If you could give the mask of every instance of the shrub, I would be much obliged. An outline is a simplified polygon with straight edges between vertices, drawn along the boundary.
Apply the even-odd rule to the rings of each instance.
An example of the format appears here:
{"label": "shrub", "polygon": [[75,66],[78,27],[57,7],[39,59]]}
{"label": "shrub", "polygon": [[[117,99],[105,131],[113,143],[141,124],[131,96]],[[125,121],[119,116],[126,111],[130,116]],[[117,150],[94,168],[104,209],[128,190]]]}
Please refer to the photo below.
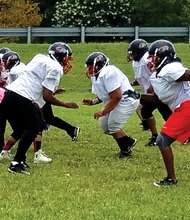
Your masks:
{"label": "shrub", "polygon": [[75,26],[76,27],[86,26],[97,27],[101,27],[110,26],[114,27],[125,26],[129,26],[130,22],[128,15],[130,10],[129,7],[129,0],[98,0],[94,1],[88,0],[67,0],[56,3],[56,11],[53,17],[52,21],[55,27],[65,27],[63,26],[71,27]]}

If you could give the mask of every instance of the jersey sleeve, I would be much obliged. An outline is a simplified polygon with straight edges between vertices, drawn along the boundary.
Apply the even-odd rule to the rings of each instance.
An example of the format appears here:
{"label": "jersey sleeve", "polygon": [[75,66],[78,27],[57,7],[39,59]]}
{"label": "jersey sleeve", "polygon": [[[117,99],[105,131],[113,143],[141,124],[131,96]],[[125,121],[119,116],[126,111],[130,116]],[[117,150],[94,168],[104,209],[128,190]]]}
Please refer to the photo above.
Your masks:
{"label": "jersey sleeve", "polygon": [[52,91],[53,93],[58,86],[61,78],[61,76],[63,74],[59,73],[61,72],[55,69],[51,69],[53,70],[50,70],[45,78],[46,79],[42,82],[42,86]]}
{"label": "jersey sleeve", "polygon": [[119,75],[114,71],[113,72],[109,72],[109,73],[105,75],[105,77],[104,81],[105,87],[108,93],[109,93],[115,90],[120,87],[121,87],[121,83]]}
{"label": "jersey sleeve", "polygon": [[172,65],[167,65],[170,67],[168,71],[167,72],[167,76],[168,80],[176,81],[184,74],[187,69],[188,68],[185,68],[181,63],[175,62],[177,63],[172,63]]}

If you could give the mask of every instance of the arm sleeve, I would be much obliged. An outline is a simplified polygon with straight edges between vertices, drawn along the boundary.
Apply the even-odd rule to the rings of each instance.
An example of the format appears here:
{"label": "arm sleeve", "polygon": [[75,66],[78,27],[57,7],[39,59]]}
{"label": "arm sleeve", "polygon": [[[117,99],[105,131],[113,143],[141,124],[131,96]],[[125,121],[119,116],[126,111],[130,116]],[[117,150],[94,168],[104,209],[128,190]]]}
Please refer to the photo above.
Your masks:
{"label": "arm sleeve", "polygon": [[58,86],[60,81],[61,75],[61,73],[57,70],[52,70],[48,72],[47,76],[46,76],[44,81],[42,82],[42,86],[52,91],[53,93]]}

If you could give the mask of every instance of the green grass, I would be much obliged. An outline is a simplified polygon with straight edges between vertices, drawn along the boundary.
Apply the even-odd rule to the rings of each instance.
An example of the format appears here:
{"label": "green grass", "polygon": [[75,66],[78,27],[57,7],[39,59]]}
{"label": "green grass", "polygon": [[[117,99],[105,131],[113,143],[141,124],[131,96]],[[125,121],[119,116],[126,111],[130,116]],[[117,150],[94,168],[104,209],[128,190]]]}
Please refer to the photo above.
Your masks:
{"label": "green grass", "polygon": [[[190,219],[190,198],[189,194],[190,190],[190,165],[189,161],[190,145],[181,145],[177,142],[173,144],[175,159],[176,172],[180,183],[177,187],[161,188],[157,188],[153,186],[153,181],[158,180],[165,176],[165,171],[160,153],[157,147],[148,148],[144,146],[147,140],[150,136],[150,132],[143,132],[139,124],[139,120],[135,113],[131,117],[125,128],[127,133],[138,139],[138,142],[134,149],[134,154],[132,158],[124,160],[117,159],[118,148],[112,137],[104,135],[101,130],[97,121],[93,119],[93,113],[102,107],[101,105],[90,107],[82,105],[82,98],[94,97],[90,92],[91,85],[90,81],[86,78],[84,65],[85,59],[91,52],[99,50],[108,55],[113,63],[122,69],[132,81],[133,77],[131,64],[126,62],[126,55],[127,43],[105,43],[103,44],[72,44],[74,56],[73,67],[72,72],[62,78],[61,84],[66,90],[65,95],[59,95],[60,98],[66,101],[74,101],[78,103],[80,108],[76,110],[58,107],[54,107],[54,113],[70,123],[81,127],[81,133],[77,142],[72,142],[67,134],[63,131],[53,127],[43,135],[43,149],[54,161],[50,164],[40,164],[38,165],[33,163],[33,146],[31,146],[27,154],[29,164],[31,168],[31,175],[12,175],[6,171],[10,161],[0,161],[0,184],[1,188],[0,199],[0,215],[2,220],[71,220],[103,220],[154,219],[158,220],[163,219],[181,219],[186,220]],[[42,53],[46,52],[48,45],[39,45],[1,44],[0,46],[7,46],[16,51],[20,54],[23,61],[27,62],[38,52]],[[189,64],[189,57],[190,45],[184,44],[177,44],[175,48],[187,67]],[[161,116],[155,110],[155,115],[157,119],[157,126],[159,131],[163,123]],[[11,132],[8,125],[6,133],[7,138]],[[12,152],[15,152],[16,146]]]}

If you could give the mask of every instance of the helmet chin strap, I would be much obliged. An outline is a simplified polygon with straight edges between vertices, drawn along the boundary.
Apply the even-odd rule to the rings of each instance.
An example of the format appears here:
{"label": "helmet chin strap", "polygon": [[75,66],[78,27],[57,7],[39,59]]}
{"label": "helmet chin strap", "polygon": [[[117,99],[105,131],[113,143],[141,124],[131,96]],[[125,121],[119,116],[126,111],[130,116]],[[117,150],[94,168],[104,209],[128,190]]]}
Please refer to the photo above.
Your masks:
{"label": "helmet chin strap", "polygon": [[[12,66],[10,66],[12,67],[7,69],[11,69],[19,64],[20,62],[18,59],[17,62]],[[7,66],[9,64],[10,58],[10,56],[7,61]]]}
{"label": "helmet chin strap", "polygon": [[[52,53],[49,53],[49,55],[53,60],[58,62],[59,63],[60,63],[55,57]],[[66,56],[64,57],[69,57],[69,52],[70,51],[66,50]],[[64,59],[64,58],[63,57],[63,59]]]}
{"label": "helmet chin strap", "polygon": [[[160,67],[164,62],[167,58],[166,56],[156,68],[156,70],[160,68]],[[158,48],[156,48],[154,53],[154,57],[157,57],[157,54]]]}
{"label": "helmet chin strap", "polygon": [[[98,72],[94,73],[93,72],[93,76],[94,76],[100,73],[100,72],[103,68],[109,64],[109,60],[111,59],[107,58],[106,62],[102,68],[101,69],[100,68]],[[95,58],[93,64],[93,68],[95,69],[96,62],[97,58]]]}
{"label": "helmet chin strap", "polygon": [[58,61],[54,56],[53,54],[49,54],[49,55],[53,60],[58,62]]}

